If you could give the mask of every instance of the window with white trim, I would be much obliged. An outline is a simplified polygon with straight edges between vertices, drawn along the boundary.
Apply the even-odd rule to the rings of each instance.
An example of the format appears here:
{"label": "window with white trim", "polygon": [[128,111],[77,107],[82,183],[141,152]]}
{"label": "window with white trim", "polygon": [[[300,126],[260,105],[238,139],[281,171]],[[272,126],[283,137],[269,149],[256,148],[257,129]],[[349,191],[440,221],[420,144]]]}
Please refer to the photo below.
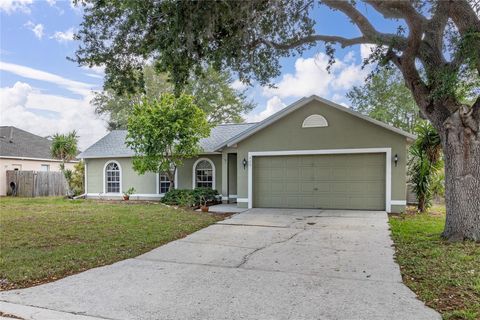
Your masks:
{"label": "window with white trim", "polygon": [[202,160],[197,163],[195,170],[196,179],[195,183],[195,187],[200,187],[213,188],[213,170],[212,165],[209,161],[205,160]]}
{"label": "window with white trim", "polygon": [[169,191],[171,182],[170,181],[167,175],[168,174],[163,173],[159,175],[159,190],[160,194],[163,194]]}
{"label": "window with white trim", "polygon": [[46,164],[41,164],[40,169],[40,171],[48,171],[46,172],[50,171],[50,165]]}
{"label": "window with white trim", "polygon": [[119,193],[121,192],[120,187],[120,180],[121,178],[119,165],[115,162],[111,162],[106,166],[105,173],[105,179],[106,184],[105,185],[107,194],[108,193]]}

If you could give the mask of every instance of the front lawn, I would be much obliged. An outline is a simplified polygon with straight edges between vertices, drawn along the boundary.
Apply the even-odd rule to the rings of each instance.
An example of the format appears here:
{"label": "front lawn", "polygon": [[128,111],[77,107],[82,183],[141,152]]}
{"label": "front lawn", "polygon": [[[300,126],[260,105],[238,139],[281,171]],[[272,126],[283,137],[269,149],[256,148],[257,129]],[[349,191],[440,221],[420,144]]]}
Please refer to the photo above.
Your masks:
{"label": "front lawn", "polygon": [[155,202],[148,203],[92,201],[88,200],[68,200],[60,198],[8,198],[2,197],[0,203],[0,290],[26,287],[53,280],[91,268],[108,264],[124,259],[134,257],[173,240],[178,239],[218,221],[221,217],[209,214],[171,208]]}
{"label": "front lawn", "polygon": [[390,217],[390,223],[396,248],[396,258],[400,266],[404,282],[428,305],[442,313],[444,319],[464,319],[473,320],[480,319],[480,244],[471,242],[457,243],[450,243],[444,240],[440,236],[445,223],[445,208],[437,206],[432,208],[428,214],[407,214]]}

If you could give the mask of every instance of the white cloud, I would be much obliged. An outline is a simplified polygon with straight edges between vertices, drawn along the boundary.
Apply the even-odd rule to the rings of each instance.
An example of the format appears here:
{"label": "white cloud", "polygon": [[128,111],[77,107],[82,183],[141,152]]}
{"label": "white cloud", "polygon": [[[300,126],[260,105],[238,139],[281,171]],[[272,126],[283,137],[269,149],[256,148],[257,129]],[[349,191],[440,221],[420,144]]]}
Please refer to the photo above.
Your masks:
{"label": "white cloud", "polygon": [[46,1],[50,6],[54,6],[56,4],[56,0],[46,0]]}
{"label": "white cloud", "polygon": [[341,89],[345,90],[349,89],[355,85],[362,83],[367,76],[370,71],[370,68],[364,68],[362,69],[361,65],[351,64],[347,65],[342,63],[340,71],[336,75],[333,80],[331,84],[331,88],[335,91]]}
{"label": "white cloud", "polygon": [[376,45],[372,44],[361,44],[360,47],[360,54],[362,61],[370,56],[370,55],[373,51],[375,49]]}
{"label": "white cloud", "polygon": [[69,42],[74,40],[74,32],[73,28],[69,28],[69,29],[63,32],[61,31],[57,31],[49,38],[54,39],[61,43]]}
{"label": "white cloud", "polygon": [[347,102],[345,96],[340,94],[335,94],[331,97],[331,101],[349,108],[349,105],[345,102]]}
{"label": "white cloud", "polygon": [[[6,87],[0,88],[0,113],[3,115],[0,119],[0,125],[13,125],[38,135],[43,136],[51,135],[58,132],[65,133],[73,130],[77,130],[79,137],[79,147],[83,150],[97,140],[106,133],[104,126],[104,122],[95,115],[94,108],[90,103],[93,94],[87,95],[79,99],[73,99],[55,95],[45,94],[34,88],[30,84],[23,82],[17,82],[11,87]],[[47,116],[53,112],[55,116]]]}
{"label": "white cloud", "polygon": [[93,86],[90,84],[72,80],[50,73],[43,71],[20,65],[0,61],[0,70],[12,73],[22,77],[42,81],[49,82],[65,88],[71,92],[85,96],[89,95]]}
{"label": "white cloud", "polygon": [[238,80],[233,81],[230,85],[231,88],[235,90],[242,91],[246,89],[247,89],[248,85],[244,83],[237,79]]}
{"label": "white cloud", "polygon": [[343,91],[348,89],[363,82],[369,71],[368,69],[362,69],[360,64],[354,63],[350,54],[345,55],[344,60],[337,60],[331,68],[330,73],[327,70],[329,56],[323,53],[319,53],[315,57],[309,58],[300,58],[295,61],[295,72],[283,75],[276,88],[263,88],[263,94],[268,97],[276,95],[282,98],[286,98],[293,97],[298,98],[312,95],[314,94],[328,98],[332,96],[339,91]]}
{"label": "white cloud", "polygon": [[33,2],[33,0],[0,0],[0,12],[4,12],[8,14],[10,14],[16,11],[19,11],[25,13],[30,13],[30,6]]}
{"label": "white cloud", "polygon": [[329,84],[333,79],[332,75],[327,72],[326,67],[328,62],[328,58],[325,54],[321,53],[312,58],[300,58],[295,61],[295,73],[293,74],[289,73],[284,75],[275,88],[264,88],[263,95],[270,96],[277,95],[282,98],[289,97],[299,97],[308,96],[314,94],[325,95],[328,91]]}
{"label": "white cloud", "polygon": [[285,107],[286,107],[286,105],[278,96],[274,96],[268,100],[266,106],[266,108],[262,111],[258,113],[253,114],[249,114],[247,117],[247,121],[250,122],[257,122],[261,121],[279,111]]}
{"label": "white cloud", "polygon": [[[341,59],[336,60],[328,73],[327,69],[329,57],[323,53],[319,53],[313,57],[309,58],[298,58],[295,63],[295,70],[291,73],[284,74],[274,88],[266,87],[262,88],[262,94],[269,99],[266,108],[262,111],[246,116],[249,121],[259,121],[279,110],[285,106],[281,99],[289,100],[316,95],[335,101],[337,103],[348,107],[348,101],[345,97],[345,93],[354,86],[363,84],[371,70],[371,66],[362,67],[362,63],[356,64],[354,52],[350,51]],[[369,48],[364,46],[362,55],[365,55]]]}
{"label": "white cloud", "polygon": [[54,74],[23,66],[0,61],[0,70],[13,73],[25,78],[51,83],[81,96],[77,98],[71,98],[53,94],[49,94],[35,88],[29,83],[18,81],[11,87],[0,88],[0,124],[5,125],[12,125],[42,136],[46,136],[58,132],[64,133],[76,129],[80,137],[79,142],[80,149],[84,149],[100,138],[106,131],[103,120],[97,117],[94,111],[94,107],[90,102],[95,94],[92,90],[93,85],[68,79]]}
{"label": "white cloud", "polygon": [[42,38],[44,34],[44,26],[41,24],[34,24],[33,22],[29,21],[24,25],[33,32],[38,39],[42,39]]}
{"label": "white cloud", "polygon": [[82,69],[89,71],[90,72],[84,74],[90,77],[99,79],[103,79],[105,74],[105,66],[94,66],[90,67],[86,66],[81,66]]}

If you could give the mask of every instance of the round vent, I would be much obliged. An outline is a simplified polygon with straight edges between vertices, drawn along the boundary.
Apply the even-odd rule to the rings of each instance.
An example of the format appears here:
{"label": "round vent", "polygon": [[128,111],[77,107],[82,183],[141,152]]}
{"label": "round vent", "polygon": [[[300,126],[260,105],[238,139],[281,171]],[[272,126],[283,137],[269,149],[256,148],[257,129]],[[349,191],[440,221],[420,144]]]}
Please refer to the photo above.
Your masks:
{"label": "round vent", "polygon": [[317,114],[316,114],[308,116],[303,122],[302,127],[302,128],[321,127],[327,127],[328,125],[326,118],[321,115]]}

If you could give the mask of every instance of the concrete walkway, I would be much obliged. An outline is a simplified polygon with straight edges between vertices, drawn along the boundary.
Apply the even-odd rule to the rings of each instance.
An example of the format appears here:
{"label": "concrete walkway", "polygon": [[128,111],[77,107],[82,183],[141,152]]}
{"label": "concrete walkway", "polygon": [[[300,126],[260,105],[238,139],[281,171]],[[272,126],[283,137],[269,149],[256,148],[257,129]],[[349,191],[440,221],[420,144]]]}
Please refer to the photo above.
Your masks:
{"label": "concrete walkway", "polygon": [[437,313],[424,306],[406,286],[402,284],[398,266],[395,261],[385,212],[255,209],[245,212],[133,259],[125,260],[112,265],[94,269],[51,283],[32,288],[0,293],[0,311],[21,315],[26,319],[223,319],[380,319],[422,319],[441,319]]}

